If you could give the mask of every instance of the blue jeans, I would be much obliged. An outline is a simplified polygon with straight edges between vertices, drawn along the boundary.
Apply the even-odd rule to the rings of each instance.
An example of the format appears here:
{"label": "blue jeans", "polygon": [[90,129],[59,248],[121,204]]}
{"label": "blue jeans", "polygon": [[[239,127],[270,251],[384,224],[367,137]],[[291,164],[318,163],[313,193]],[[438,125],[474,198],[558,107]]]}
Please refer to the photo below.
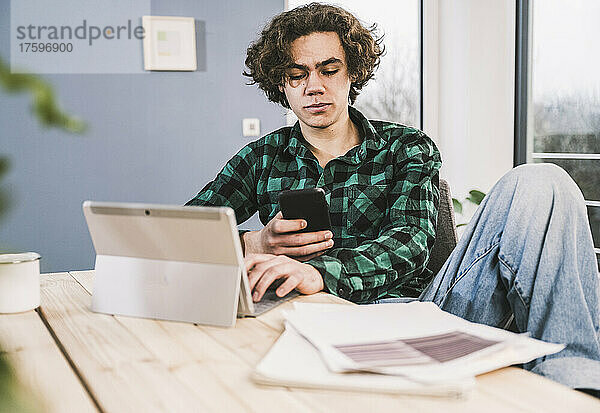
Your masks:
{"label": "blue jeans", "polygon": [[502,177],[485,198],[466,229],[458,244],[440,271],[418,299],[422,301],[433,301],[442,309],[473,322],[530,333],[532,337],[549,342],[567,344],[566,348],[559,353],[540,358],[526,364],[525,368],[571,387],[600,390],[600,354],[599,303],[600,287],[598,269],[585,204],[580,190],[564,170],[552,164],[519,166]]}

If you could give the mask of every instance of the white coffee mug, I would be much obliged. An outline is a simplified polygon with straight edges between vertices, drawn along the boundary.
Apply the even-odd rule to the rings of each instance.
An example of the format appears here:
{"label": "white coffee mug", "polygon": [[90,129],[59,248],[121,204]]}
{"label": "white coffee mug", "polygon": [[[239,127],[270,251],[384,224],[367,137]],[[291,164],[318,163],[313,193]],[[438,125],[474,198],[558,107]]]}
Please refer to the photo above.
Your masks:
{"label": "white coffee mug", "polygon": [[22,312],[34,309],[38,307],[40,303],[40,255],[33,252],[16,254],[0,254],[0,313],[13,313]]}

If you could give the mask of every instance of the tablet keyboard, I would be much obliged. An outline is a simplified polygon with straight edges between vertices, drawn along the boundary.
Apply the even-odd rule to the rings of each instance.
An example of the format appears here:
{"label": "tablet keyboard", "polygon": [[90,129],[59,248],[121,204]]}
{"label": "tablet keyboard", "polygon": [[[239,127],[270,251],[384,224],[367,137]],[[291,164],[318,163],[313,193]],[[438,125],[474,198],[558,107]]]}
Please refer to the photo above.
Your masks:
{"label": "tablet keyboard", "polygon": [[275,292],[275,288],[269,288],[265,293],[260,301],[254,303],[254,313],[251,315],[255,316],[259,315],[274,307],[299,295],[299,293],[294,290],[283,297],[278,297]]}

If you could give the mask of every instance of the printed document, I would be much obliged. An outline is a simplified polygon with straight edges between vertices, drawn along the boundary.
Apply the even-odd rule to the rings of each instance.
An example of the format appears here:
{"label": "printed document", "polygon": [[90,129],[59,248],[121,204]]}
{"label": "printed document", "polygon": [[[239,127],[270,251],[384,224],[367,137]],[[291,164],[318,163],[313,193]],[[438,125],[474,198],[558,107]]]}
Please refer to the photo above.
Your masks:
{"label": "printed document", "polygon": [[[265,383],[275,384],[279,381],[288,385],[319,385],[337,388],[351,388],[376,391],[411,392],[427,394],[460,394],[472,386],[474,376],[515,364],[525,363],[539,357],[561,351],[565,345],[543,342],[526,336],[468,321],[441,310],[434,303],[412,302],[403,304],[384,304],[353,306],[330,304],[296,303],[294,310],[285,313],[286,331],[256,369],[256,378]],[[293,358],[286,351],[285,345],[294,349]],[[289,365],[291,359],[298,363]]]}

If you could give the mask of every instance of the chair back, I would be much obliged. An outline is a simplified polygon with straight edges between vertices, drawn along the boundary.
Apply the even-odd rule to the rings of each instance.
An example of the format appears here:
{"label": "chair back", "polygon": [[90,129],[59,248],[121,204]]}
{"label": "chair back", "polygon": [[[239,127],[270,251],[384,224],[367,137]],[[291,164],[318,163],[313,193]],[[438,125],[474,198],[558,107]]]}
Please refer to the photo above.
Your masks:
{"label": "chair back", "polygon": [[439,179],[439,189],[440,195],[436,229],[436,235],[430,258],[426,268],[431,270],[435,276],[440,270],[452,251],[456,246],[458,238],[456,228],[454,212],[450,189],[448,183],[443,179]]}

